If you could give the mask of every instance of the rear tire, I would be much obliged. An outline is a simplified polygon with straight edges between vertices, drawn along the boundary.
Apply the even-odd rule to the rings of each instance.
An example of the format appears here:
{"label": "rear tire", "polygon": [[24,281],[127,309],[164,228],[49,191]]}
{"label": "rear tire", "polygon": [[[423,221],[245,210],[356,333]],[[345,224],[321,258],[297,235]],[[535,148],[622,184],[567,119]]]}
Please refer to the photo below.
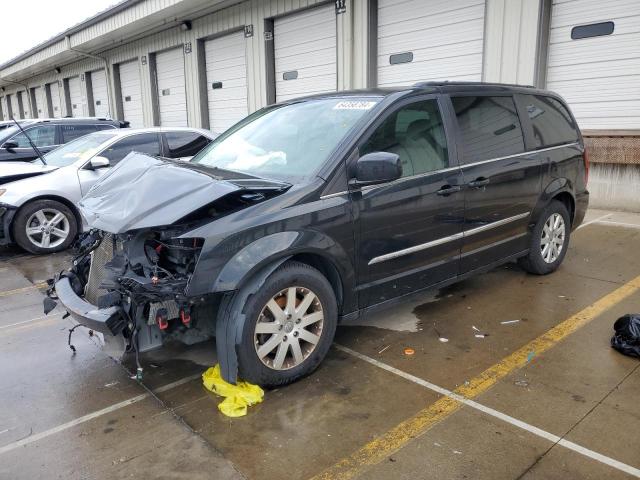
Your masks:
{"label": "rear tire", "polygon": [[61,251],[69,247],[76,237],[78,228],[76,217],[69,207],[60,202],[53,200],[37,200],[26,204],[19,209],[13,221],[13,233],[16,243],[25,250],[34,254],[46,254]]}
{"label": "rear tire", "polygon": [[[333,340],[337,324],[337,304],[334,292],[329,282],[318,270],[300,262],[290,261],[285,263],[270,275],[259,290],[248,297],[243,310],[245,320],[240,344],[237,348],[239,371],[239,378],[267,387],[272,387],[289,384],[313,372],[325,357]],[[241,291],[238,298],[244,298]]]}
{"label": "rear tire", "polygon": [[527,272],[538,275],[544,275],[554,272],[561,264],[566,254],[569,243],[571,230],[571,222],[569,213],[565,205],[557,200],[552,200],[541,214],[533,230],[528,256],[519,259],[519,264]]}

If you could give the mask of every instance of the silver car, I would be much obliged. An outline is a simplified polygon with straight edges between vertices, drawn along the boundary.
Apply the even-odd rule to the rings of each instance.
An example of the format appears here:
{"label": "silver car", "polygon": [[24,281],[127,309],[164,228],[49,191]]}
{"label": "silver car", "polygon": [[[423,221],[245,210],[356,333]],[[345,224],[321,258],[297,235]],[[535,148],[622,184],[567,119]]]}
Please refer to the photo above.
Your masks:
{"label": "silver car", "polygon": [[0,245],[15,243],[29,252],[39,254],[55,252],[67,248],[84,227],[84,221],[76,207],[77,203],[108,169],[119,162],[133,151],[169,158],[188,160],[217,136],[208,130],[188,128],[145,128],[102,131],[79,138],[44,155],[45,165],[39,159],[32,162],[0,162]]}

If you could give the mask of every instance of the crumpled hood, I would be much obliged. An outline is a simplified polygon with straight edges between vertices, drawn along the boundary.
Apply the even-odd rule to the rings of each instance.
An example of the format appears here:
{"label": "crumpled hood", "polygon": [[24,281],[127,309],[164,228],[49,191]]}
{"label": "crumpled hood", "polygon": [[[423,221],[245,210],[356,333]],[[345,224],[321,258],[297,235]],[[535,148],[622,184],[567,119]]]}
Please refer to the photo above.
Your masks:
{"label": "crumpled hood", "polygon": [[0,184],[4,184],[18,180],[40,175],[57,169],[59,167],[46,165],[39,162],[37,163],[23,162],[8,162],[0,161]]}
{"label": "crumpled hood", "polygon": [[241,188],[236,185],[179,164],[138,153],[132,153],[120,162],[101,178],[78,204],[81,212],[90,227],[116,234],[136,229],[170,225],[195,210]]}

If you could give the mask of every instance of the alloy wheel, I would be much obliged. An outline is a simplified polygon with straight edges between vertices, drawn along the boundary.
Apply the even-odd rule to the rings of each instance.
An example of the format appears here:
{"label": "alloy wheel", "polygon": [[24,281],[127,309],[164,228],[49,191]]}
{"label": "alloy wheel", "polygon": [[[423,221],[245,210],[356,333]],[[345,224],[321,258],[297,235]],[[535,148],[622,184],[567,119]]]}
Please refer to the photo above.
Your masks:
{"label": "alloy wheel", "polygon": [[64,213],[52,208],[46,208],[34,212],[28,219],[26,223],[26,233],[27,237],[32,244],[41,248],[54,248],[65,242],[70,232],[70,222]]}
{"label": "alloy wheel", "polygon": [[566,231],[565,223],[563,217],[558,213],[553,213],[546,221],[542,230],[540,246],[542,259],[547,263],[553,263],[559,258],[564,246]]}
{"label": "alloy wheel", "polygon": [[274,370],[287,370],[297,366],[304,362],[315,349],[320,340],[324,321],[324,312],[323,307],[317,295],[307,288],[293,286],[282,290],[272,297],[263,308],[256,323],[254,334],[254,342],[257,355],[263,364]]}

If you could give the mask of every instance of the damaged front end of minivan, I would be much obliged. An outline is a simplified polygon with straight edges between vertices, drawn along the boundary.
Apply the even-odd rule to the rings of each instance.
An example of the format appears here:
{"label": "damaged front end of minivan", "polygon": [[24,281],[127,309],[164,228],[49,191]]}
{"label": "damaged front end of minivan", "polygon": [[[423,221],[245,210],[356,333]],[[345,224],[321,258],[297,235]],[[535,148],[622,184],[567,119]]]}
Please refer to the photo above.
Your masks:
{"label": "damaged front end of minivan", "polygon": [[[198,273],[198,263],[207,239],[189,234],[218,219],[266,200],[286,190],[287,186],[246,179],[226,180],[207,171],[181,163],[135,154],[112,169],[83,199],[79,206],[90,228],[79,237],[72,266],[51,280],[44,311],[50,311],[58,301],[78,323],[103,334],[107,352],[116,358],[127,352],[139,353],[158,347],[171,339],[190,345],[214,337],[216,314],[222,293],[190,288],[194,275]],[[200,271],[200,279],[208,274]]]}

